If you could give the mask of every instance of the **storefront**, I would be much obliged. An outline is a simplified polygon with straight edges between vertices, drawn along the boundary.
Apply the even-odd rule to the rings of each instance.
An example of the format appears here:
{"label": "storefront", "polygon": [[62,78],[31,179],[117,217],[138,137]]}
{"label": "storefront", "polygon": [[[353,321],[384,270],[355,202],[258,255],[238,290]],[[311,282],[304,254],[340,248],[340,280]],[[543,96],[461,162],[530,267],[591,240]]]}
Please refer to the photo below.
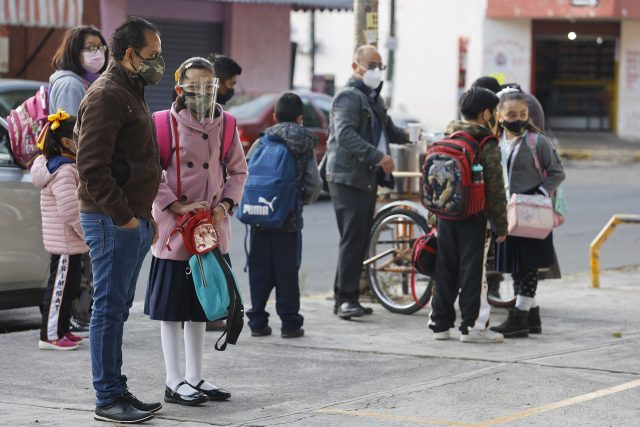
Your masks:
{"label": "storefront", "polygon": [[[631,0],[541,0],[534,2],[527,0],[488,0],[487,19],[489,28],[502,25],[519,25],[520,35],[511,34],[524,48],[519,69],[521,74],[528,65],[530,70],[526,85],[539,99],[545,110],[548,126],[555,130],[598,131],[611,131],[624,138],[636,139],[640,137],[640,54],[640,2]],[[491,72],[491,58],[485,58],[485,71]],[[530,34],[524,37],[522,29]]]}

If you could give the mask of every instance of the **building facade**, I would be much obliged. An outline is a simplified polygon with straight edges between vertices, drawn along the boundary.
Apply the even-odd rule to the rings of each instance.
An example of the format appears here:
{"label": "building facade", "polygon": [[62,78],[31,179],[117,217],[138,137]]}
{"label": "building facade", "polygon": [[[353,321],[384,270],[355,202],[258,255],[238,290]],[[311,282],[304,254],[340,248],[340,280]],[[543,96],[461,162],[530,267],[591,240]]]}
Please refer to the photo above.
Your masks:
{"label": "building facade", "polygon": [[[384,61],[389,57],[388,47],[396,45],[393,87],[386,81],[383,91],[392,97],[392,108],[417,116],[430,131],[442,130],[450,119],[457,117],[457,99],[461,91],[482,75],[493,75],[505,83],[516,82],[539,98],[545,110],[550,128],[557,130],[613,132],[626,139],[640,139],[640,1],[630,0],[396,0],[396,40],[389,39],[390,0],[379,0],[380,48]],[[351,72],[350,66],[353,49],[353,14],[337,14],[328,12],[316,15],[316,28],[331,29],[317,32],[316,74],[334,74],[337,87],[343,86]],[[309,63],[303,48],[297,60],[296,83],[303,85],[311,79],[306,73]],[[308,17],[295,13],[292,22],[293,37],[305,33],[299,29],[308,26]]]}

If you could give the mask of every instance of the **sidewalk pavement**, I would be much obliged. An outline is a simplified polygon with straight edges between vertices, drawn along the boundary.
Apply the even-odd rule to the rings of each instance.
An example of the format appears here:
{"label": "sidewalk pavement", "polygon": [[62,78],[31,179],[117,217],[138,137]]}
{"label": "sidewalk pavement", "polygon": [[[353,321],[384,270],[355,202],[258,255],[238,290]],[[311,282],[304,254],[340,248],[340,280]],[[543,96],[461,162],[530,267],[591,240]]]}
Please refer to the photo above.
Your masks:
{"label": "sidewalk pavement", "polygon": [[[600,289],[590,289],[588,275],[572,275],[561,280],[541,282],[539,296],[544,333],[527,339],[513,339],[500,344],[468,344],[459,342],[457,330],[450,341],[434,341],[426,326],[428,309],[409,316],[391,314],[375,303],[373,315],[350,321],[341,321],[332,314],[333,303],[325,295],[303,298],[306,335],[299,339],[281,339],[278,333],[280,323],[272,309],[272,324],[275,335],[252,339],[246,326],[238,343],[221,353],[214,350],[215,332],[207,335],[204,369],[207,379],[233,392],[229,402],[213,402],[193,408],[167,404],[147,426],[247,425],[252,426],[292,425],[299,426],[403,426],[407,425],[486,426],[498,425],[529,426],[638,426],[640,399],[640,330],[640,269],[604,271]],[[88,344],[73,352],[46,352],[37,350],[37,330],[0,335],[2,392],[0,399],[0,417],[7,426],[102,426],[111,424],[94,421]],[[124,368],[132,392],[144,400],[162,400],[164,388],[164,372],[158,322],[148,320],[137,303],[126,326],[124,344]],[[493,308],[493,325],[505,319],[506,311]]]}
{"label": "sidewalk pavement", "polygon": [[640,142],[633,142],[621,139],[608,132],[565,132],[552,132],[551,136],[557,139],[558,145],[558,150],[562,157],[567,160],[585,160],[602,161],[622,163],[640,162]]}

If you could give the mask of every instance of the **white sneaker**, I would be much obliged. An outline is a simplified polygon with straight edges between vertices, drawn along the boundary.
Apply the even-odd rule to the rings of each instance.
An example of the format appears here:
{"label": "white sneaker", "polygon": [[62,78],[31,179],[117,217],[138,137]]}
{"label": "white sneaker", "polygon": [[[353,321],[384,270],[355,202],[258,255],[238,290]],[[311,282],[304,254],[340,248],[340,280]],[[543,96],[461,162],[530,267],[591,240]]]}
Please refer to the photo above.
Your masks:
{"label": "white sneaker", "polygon": [[502,334],[485,329],[480,331],[476,330],[469,329],[467,335],[463,334],[459,337],[461,342],[472,343],[500,343],[504,341],[504,337]]}
{"label": "white sneaker", "polygon": [[450,338],[450,331],[448,328],[447,330],[433,333],[433,336],[435,340],[449,340]]}

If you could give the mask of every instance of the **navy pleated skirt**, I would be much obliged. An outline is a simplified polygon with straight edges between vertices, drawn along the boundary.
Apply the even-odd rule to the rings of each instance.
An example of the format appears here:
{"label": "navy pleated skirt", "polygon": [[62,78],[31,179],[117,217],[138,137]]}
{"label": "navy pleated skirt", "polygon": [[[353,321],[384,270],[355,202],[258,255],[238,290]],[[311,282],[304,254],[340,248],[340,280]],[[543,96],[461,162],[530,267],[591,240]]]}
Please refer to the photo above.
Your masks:
{"label": "navy pleated skirt", "polygon": [[152,260],[145,302],[144,313],[154,320],[175,321],[187,321],[206,322],[207,318],[196,295],[194,284],[191,275],[187,275],[188,261],[181,261],[160,259],[153,256]]}

